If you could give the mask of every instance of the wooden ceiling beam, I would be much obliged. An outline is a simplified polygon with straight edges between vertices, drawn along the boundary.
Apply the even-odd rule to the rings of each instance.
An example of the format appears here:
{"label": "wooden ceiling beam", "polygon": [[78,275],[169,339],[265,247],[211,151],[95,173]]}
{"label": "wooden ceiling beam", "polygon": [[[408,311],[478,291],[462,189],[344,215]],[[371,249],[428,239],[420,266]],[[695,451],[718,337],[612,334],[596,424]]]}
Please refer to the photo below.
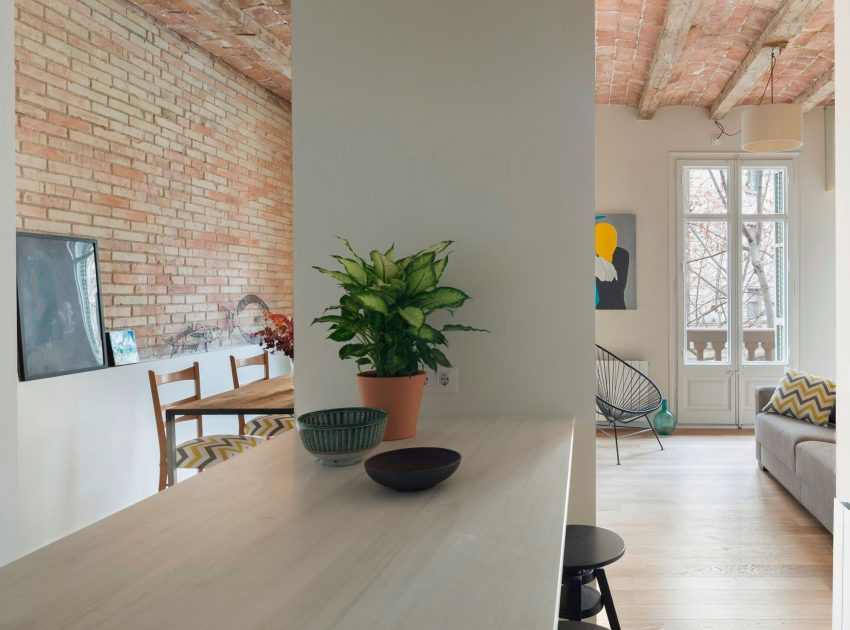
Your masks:
{"label": "wooden ceiling beam", "polygon": [[795,102],[801,105],[804,112],[808,112],[813,108],[823,103],[835,95],[835,69],[833,65],[827,72],[822,75],[796,98]]}
{"label": "wooden ceiling beam", "polygon": [[649,74],[642,93],[638,111],[639,119],[651,119],[655,115],[660,103],[662,92],[671,79],[675,65],[684,47],[698,7],[700,0],[670,0],[667,11],[662,31],[650,68]]}
{"label": "wooden ceiling beam", "polygon": [[710,109],[710,118],[714,120],[721,119],[747,96],[759,80],[763,79],[769,71],[771,62],[771,51],[775,48],[782,48],[796,35],[800,33],[809,19],[822,4],[824,0],[785,0],[775,13],[766,27],[719,95]]}

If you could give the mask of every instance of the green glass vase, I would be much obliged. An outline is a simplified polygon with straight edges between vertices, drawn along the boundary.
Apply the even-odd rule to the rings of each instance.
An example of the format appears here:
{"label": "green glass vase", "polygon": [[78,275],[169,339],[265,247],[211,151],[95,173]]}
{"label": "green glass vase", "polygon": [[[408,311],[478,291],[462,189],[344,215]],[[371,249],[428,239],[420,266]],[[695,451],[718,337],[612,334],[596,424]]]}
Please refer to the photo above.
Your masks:
{"label": "green glass vase", "polygon": [[662,401],[661,409],[657,412],[652,421],[657,433],[664,436],[668,436],[673,433],[677,425],[677,419],[675,415],[668,410],[668,402],[666,399]]}

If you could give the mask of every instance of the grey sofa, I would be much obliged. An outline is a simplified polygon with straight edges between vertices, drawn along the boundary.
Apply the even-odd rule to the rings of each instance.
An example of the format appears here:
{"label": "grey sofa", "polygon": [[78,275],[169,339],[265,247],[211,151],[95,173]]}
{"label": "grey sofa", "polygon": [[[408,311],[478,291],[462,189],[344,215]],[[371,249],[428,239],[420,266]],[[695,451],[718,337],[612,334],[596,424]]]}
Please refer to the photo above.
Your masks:
{"label": "grey sofa", "polygon": [[755,390],[756,415],[755,420],[756,455],[760,468],[769,472],[777,480],[831,532],[833,528],[833,502],[835,495],[835,479],[836,453],[834,424],[822,427],[781,415],[761,411],[774,391],[774,387],[762,387]]}

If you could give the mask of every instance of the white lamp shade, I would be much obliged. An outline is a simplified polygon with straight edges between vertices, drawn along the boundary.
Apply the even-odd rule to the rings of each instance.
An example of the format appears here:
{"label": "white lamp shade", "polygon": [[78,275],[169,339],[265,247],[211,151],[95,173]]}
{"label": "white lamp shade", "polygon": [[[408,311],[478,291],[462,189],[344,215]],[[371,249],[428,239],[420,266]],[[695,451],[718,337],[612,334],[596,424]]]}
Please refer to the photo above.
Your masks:
{"label": "white lamp shade", "polygon": [[803,146],[802,132],[803,124],[803,116],[802,107],[797,104],[766,104],[751,107],[744,110],[742,117],[742,150],[749,152],[772,153],[798,149]]}

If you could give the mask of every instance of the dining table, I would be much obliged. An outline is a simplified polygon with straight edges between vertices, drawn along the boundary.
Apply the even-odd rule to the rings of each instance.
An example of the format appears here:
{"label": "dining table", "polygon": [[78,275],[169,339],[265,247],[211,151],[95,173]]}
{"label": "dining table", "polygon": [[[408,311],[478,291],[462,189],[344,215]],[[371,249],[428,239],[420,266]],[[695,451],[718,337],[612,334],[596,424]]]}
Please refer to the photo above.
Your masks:
{"label": "dining table", "polygon": [[557,622],[569,492],[583,483],[581,477],[570,483],[574,420],[568,417],[531,418],[422,418],[414,438],[381,443],[374,452],[410,447],[437,446],[456,450],[463,457],[456,473],[435,487],[417,492],[397,492],[374,483],[362,464],[343,467],[322,466],[292,430],[0,568],[0,628],[15,630],[113,628],[128,630],[175,627],[304,630],[554,630]]}
{"label": "dining table", "polygon": [[237,388],[194,400],[190,400],[168,408],[165,413],[167,448],[167,486],[173,486],[175,481],[176,453],[176,419],[181,416],[230,415],[269,415],[276,414],[285,415],[294,413],[294,389],[292,376],[283,375],[266,379],[261,379]]}

